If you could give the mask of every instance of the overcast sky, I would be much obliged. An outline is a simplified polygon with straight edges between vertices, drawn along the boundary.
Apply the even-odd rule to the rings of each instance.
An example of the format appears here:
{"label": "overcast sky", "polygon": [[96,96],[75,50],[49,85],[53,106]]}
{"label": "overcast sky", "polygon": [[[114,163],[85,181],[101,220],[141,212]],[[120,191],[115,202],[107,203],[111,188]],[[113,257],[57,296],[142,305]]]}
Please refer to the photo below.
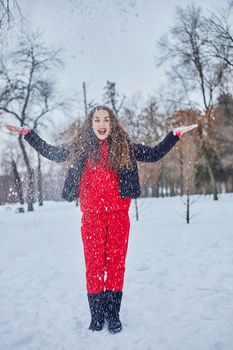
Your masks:
{"label": "overcast sky", "polygon": [[[83,112],[82,82],[85,81],[87,85],[87,96],[89,100],[94,98],[96,103],[102,103],[103,88],[107,80],[115,81],[119,92],[123,93],[129,98],[141,91],[144,98],[157,92],[162,83],[167,86],[164,70],[156,68],[155,59],[158,49],[157,43],[161,35],[165,34],[174,21],[175,10],[176,6],[186,6],[192,2],[188,0],[111,0],[17,0],[28,23],[29,31],[34,31],[38,29],[43,32],[43,37],[46,44],[55,48],[64,48],[63,58],[65,62],[65,67],[59,74],[59,85],[67,95],[77,95],[77,108]],[[199,5],[206,11],[219,6],[220,0],[196,0],[195,4]],[[67,118],[55,111],[52,119],[56,122],[56,132],[62,130],[67,124]],[[1,124],[0,143],[0,154],[5,140],[9,135]],[[52,129],[42,130],[42,135],[50,142]],[[228,0],[223,0],[220,6],[225,6]],[[76,110],[71,114],[71,119],[76,117]],[[8,117],[8,123],[16,123]]]}
{"label": "overcast sky", "polygon": [[[138,91],[142,92],[145,97],[157,90],[160,85],[165,82],[164,73],[161,69],[156,68],[155,57],[158,52],[157,42],[173,23],[176,6],[187,6],[192,1],[184,0],[166,0],[162,1],[150,0],[114,0],[25,0],[18,1],[30,23],[30,27],[34,30],[38,28],[43,31],[45,41],[50,45],[64,48],[65,67],[60,75],[60,82],[65,91],[82,95],[82,81],[87,82],[88,98],[95,98],[97,102],[101,102],[102,89],[108,79],[117,83],[118,90],[129,97]],[[199,0],[194,2],[206,10],[219,6],[219,0]],[[223,1],[221,5],[225,5],[227,1]]]}

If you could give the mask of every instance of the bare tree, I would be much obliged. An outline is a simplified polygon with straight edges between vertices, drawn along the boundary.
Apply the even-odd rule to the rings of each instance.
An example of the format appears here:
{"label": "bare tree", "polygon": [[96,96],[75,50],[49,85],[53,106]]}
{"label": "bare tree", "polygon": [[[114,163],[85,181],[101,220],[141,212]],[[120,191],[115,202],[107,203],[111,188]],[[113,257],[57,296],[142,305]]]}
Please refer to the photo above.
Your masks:
{"label": "bare tree", "polygon": [[111,81],[107,81],[106,85],[104,88],[104,103],[106,103],[106,105],[110,105],[116,115],[117,117],[122,109],[124,102],[125,98],[124,94],[122,97],[120,94],[116,89],[116,83]]}
{"label": "bare tree", "polygon": [[186,140],[181,144],[182,167],[182,171],[183,183],[184,187],[183,188],[185,199],[183,197],[183,201],[185,205],[186,209],[186,223],[189,224],[192,216],[191,213],[191,205],[193,201],[191,201],[190,197],[193,193],[194,194],[195,185],[195,181],[196,159],[197,155],[196,150],[195,143],[193,139],[193,134],[183,136]]}
{"label": "bare tree", "polygon": [[214,57],[221,60],[222,62],[232,70],[233,66],[233,1],[228,1],[226,8],[219,8],[210,12],[210,14],[205,22],[206,28],[209,34],[207,38],[206,42],[209,46],[210,54]]}
{"label": "bare tree", "polygon": [[[141,136],[146,145],[153,146],[159,141],[164,132],[165,128],[164,116],[159,112],[159,108],[158,103],[155,97],[151,97],[146,103],[139,116],[140,120],[140,128]],[[163,161],[161,161],[158,166],[154,164],[143,164],[139,167],[141,168],[144,180],[144,184],[146,184],[147,190],[150,195],[158,197],[159,195],[159,190],[162,180],[162,176],[165,172],[163,165]]]}
{"label": "bare tree", "polygon": [[4,22],[6,22],[9,26],[12,15],[11,17],[10,5],[9,0],[3,1],[5,0],[1,0],[0,3],[0,28],[2,28]]}
{"label": "bare tree", "polygon": [[83,98],[84,106],[85,116],[86,118],[90,110],[96,106],[97,105],[94,99],[87,102],[87,91],[86,84],[84,81],[82,85],[83,87]]}
{"label": "bare tree", "polygon": [[5,174],[9,174],[10,178],[12,178],[11,190],[12,188],[13,190],[15,200],[19,200],[20,204],[24,204],[23,187],[22,178],[18,169],[20,163],[21,157],[18,148],[17,148],[10,142],[8,142],[4,149],[3,148],[1,159],[1,165],[5,170]]}
{"label": "bare tree", "polygon": [[[56,101],[54,94],[55,90],[55,84],[52,78],[48,74],[56,67],[62,66],[59,57],[59,51],[50,50],[42,44],[40,34],[33,34],[32,36],[23,38],[19,43],[17,48],[13,52],[9,53],[5,61],[0,61],[0,81],[3,88],[0,95],[0,110],[3,116],[13,121],[17,121],[20,126],[28,127],[36,129],[41,126],[45,126],[44,120],[48,113],[54,110],[65,106],[65,100]],[[23,139],[22,135],[19,135],[18,140],[28,174],[28,187],[27,196],[28,210],[33,211],[34,193],[34,170],[29,158]]]}
{"label": "bare tree", "polygon": [[11,34],[20,32],[24,28],[27,21],[27,20],[24,16],[21,10],[21,7],[17,0],[0,0],[0,41],[1,55],[8,46],[12,45]]}
{"label": "bare tree", "polygon": [[160,46],[164,53],[160,59],[160,64],[165,61],[170,62],[170,70],[173,83],[180,82],[188,95],[195,91],[201,97],[202,101],[201,109],[205,111],[203,114],[203,121],[200,125],[199,132],[202,143],[202,149],[205,159],[212,186],[212,190],[215,200],[218,200],[216,181],[214,171],[214,165],[211,161],[210,153],[215,150],[212,148],[208,148],[209,143],[207,142],[205,135],[209,135],[211,130],[214,126],[211,118],[213,107],[223,81],[226,68],[226,63],[210,55],[209,45],[207,44],[209,37],[209,33],[206,29],[206,20],[201,13],[201,8],[191,5],[184,9],[179,6],[176,11],[176,19],[175,23],[167,35],[160,39]]}

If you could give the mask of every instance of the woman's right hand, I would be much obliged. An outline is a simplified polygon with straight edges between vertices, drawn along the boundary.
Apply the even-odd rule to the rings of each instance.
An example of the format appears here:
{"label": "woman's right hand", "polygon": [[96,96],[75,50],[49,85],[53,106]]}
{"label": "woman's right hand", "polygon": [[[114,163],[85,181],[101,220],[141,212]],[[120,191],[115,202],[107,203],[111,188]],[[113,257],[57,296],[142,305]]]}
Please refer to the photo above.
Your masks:
{"label": "woman's right hand", "polygon": [[5,128],[6,127],[8,131],[17,133],[25,136],[31,129],[22,127],[12,126],[14,125],[5,124]]}

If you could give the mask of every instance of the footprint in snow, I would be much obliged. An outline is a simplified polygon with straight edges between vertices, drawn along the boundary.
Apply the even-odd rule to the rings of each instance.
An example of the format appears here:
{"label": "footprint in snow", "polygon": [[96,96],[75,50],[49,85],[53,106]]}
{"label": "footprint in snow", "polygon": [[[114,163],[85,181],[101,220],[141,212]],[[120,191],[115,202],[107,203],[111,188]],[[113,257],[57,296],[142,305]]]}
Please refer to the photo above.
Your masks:
{"label": "footprint in snow", "polygon": [[135,269],[138,271],[143,271],[150,270],[151,266],[147,264],[143,264],[139,266]]}

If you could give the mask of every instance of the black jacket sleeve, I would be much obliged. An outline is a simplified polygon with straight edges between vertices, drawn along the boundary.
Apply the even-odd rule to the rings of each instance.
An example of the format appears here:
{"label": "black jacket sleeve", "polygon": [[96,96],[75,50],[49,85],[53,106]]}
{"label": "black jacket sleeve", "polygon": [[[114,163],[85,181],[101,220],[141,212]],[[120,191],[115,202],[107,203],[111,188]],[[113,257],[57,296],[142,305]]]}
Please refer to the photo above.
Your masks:
{"label": "black jacket sleeve", "polygon": [[31,146],[43,156],[48,159],[54,161],[58,162],[62,162],[65,161],[70,154],[70,150],[67,148],[58,147],[50,145],[47,143],[42,139],[40,137],[34,130],[32,130],[26,134],[24,138]]}
{"label": "black jacket sleeve", "polygon": [[154,147],[144,146],[146,145],[140,144],[134,144],[134,151],[135,157],[137,161],[146,162],[155,162],[159,160],[165,156],[173,147],[179,140],[179,138],[172,133],[174,132],[169,132],[169,133],[159,144]]}

